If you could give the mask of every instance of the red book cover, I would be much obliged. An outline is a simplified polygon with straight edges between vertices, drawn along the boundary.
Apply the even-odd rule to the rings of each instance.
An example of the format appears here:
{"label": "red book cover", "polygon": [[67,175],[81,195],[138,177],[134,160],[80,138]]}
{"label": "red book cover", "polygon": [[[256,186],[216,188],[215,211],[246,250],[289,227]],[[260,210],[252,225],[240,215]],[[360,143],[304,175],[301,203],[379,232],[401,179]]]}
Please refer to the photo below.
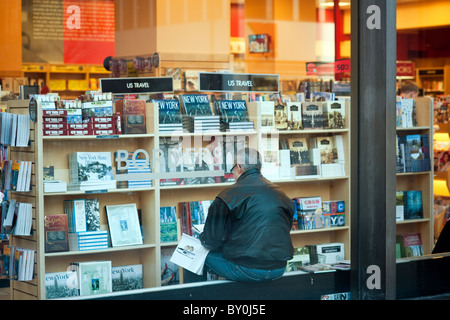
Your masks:
{"label": "red book cover", "polygon": [[121,113],[122,119],[122,130],[123,134],[143,134],[147,133],[146,128],[146,117],[145,106],[146,108],[145,100],[117,100],[116,103],[116,111]]}
{"label": "red book cover", "polygon": [[54,252],[61,252],[69,250],[68,237],[68,223],[66,214],[58,214],[56,215],[49,215],[45,216],[44,226],[45,236],[45,253]]}

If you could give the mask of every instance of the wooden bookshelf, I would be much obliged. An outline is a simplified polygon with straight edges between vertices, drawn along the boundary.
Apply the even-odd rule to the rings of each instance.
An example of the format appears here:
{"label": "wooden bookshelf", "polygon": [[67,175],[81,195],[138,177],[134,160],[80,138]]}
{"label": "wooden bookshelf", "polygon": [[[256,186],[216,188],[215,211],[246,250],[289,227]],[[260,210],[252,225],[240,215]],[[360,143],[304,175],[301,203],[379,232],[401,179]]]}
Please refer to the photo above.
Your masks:
{"label": "wooden bookshelf", "polygon": [[[159,208],[163,206],[176,205],[182,201],[212,200],[221,190],[232,183],[220,183],[204,185],[160,186],[158,179],[153,180],[152,188],[110,190],[109,192],[89,194],[78,191],[55,193],[43,193],[43,167],[49,165],[55,166],[55,179],[69,181],[68,154],[75,151],[108,151],[112,153],[118,150],[134,151],[139,148],[149,151],[159,149],[159,139],[168,135],[158,133],[158,112],[155,104],[147,103],[147,133],[140,135],[120,135],[112,139],[99,139],[95,137],[42,137],[42,114],[38,111],[36,123],[32,123],[31,146],[27,148],[16,148],[11,152],[11,156],[33,161],[32,190],[29,194],[15,193],[14,197],[28,202],[33,201],[33,235],[29,237],[11,237],[13,245],[36,250],[35,278],[28,282],[11,281],[11,298],[16,299],[45,299],[45,273],[65,271],[71,262],[82,261],[111,260],[113,266],[136,264],[142,264],[144,271],[144,288],[157,288],[161,286],[161,249],[166,248],[174,248],[177,242],[161,243],[160,238]],[[111,247],[107,249],[82,252],[72,252],[44,253],[44,215],[63,213],[63,200],[81,198],[99,198],[101,213],[101,224],[107,227],[105,205],[135,203],[142,211],[142,221],[144,241],[142,245],[123,247]],[[345,175],[336,177],[305,179],[274,180],[289,197],[321,196],[322,200],[340,200],[345,202],[345,226],[320,229],[291,231],[291,235],[294,246],[299,247],[311,244],[338,242],[344,243],[346,260],[350,258],[351,203],[350,192],[350,118],[350,102],[346,104],[346,128],[335,130],[308,130],[273,132],[281,136],[299,136],[314,137],[320,135],[343,135],[345,162]],[[425,253],[430,253],[432,248],[433,212],[432,171],[416,173],[397,173],[397,190],[419,189],[423,190],[424,218],[397,223],[397,232],[421,232]],[[432,108],[431,99],[417,99],[418,117],[418,127],[398,130],[407,133],[412,132],[429,133],[432,140],[431,112]],[[258,102],[248,103],[250,119],[254,121],[256,130],[245,133],[249,146],[257,147],[262,136],[259,121],[256,116],[260,107]],[[28,101],[10,101],[7,108],[16,113],[28,113]],[[186,133],[180,138],[187,139],[199,139],[199,134]],[[151,162],[152,172],[159,173],[159,162]],[[225,137],[233,133],[217,132],[217,136]],[[210,142],[206,138],[201,144],[206,145]]]}
{"label": "wooden bookshelf", "polygon": [[[430,171],[397,173],[396,191],[417,190],[422,191],[423,211],[423,219],[417,219],[407,220],[401,221],[397,221],[397,234],[420,232],[423,244],[424,254],[430,254],[434,246],[434,216],[433,212],[434,202],[433,183],[434,173],[433,164],[431,161]],[[429,153],[430,159],[433,159],[433,102],[431,98],[416,98],[416,112],[417,126],[410,128],[397,128],[397,135],[420,134],[428,134],[429,141]]]}

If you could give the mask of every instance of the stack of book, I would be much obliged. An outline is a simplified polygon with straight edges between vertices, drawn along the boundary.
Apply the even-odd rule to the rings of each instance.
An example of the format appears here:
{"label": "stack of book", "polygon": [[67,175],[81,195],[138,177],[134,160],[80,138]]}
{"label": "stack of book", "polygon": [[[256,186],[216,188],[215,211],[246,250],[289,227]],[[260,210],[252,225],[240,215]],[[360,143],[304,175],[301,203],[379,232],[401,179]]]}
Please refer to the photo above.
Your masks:
{"label": "stack of book", "polygon": [[250,130],[254,130],[254,124],[251,120],[250,122],[246,103],[244,100],[219,100],[215,102],[216,114],[220,115],[220,126],[221,131]]}
{"label": "stack of book", "polygon": [[186,94],[181,96],[182,100],[183,108],[183,114],[182,118],[183,128],[189,132],[197,132],[212,131],[220,131],[220,119],[219,115],[213,115],[212,111],[207,94]]}
{"label": "stack of book", "polygon": [[14,280],[19,281],[29,281],[33,280],[34,273],[35,251],[30,249],[25,249],[11,245],[7,245],[3,247],[3,252],[1,256],[0,262],[3,267],[0,270],[0,274]]}
{"label": "stack of book", "polygon": [[[145,175],[149,174],[152,172],[150,164],[148,160],[142,157],[143,153],[139,153],[139,154],[133,161],[133,151],[128,153],[127,165],[126,169],[115,170],[117,175],[137,174],[144,178],[140,179],[130,179],[117,181],[117,188],[145,188],[152,187],[152,179],[146,179]],[[115,154],[117,160],[117,154]]]}
{"label": "stack of book", "polygon": [[181,119],[181,112],[179,103],[180,102],[176,99],[159,100],[155,99],[151,101],[158,104],[159,116],[159,132],[163,133],[164,132],[183,131],[183,125]]}
{"label": "stack of book", "polygon": [[182,121],[183,125],[183,129],[187,130],[188,132],[195,133],[200,133],[206,131],[220,131],[221,126],[219,116],[212,115],[210,116],[183,116]]}
{"label": "stack of book", "polygon": [[69,251],[87,251],[92,250],[105,249],[109,247],[108,236],[108,230],[102,230],[100,231],[91,231],[83,232],[69,233]]}
{"label": "stack of book", "polygon": [[0,119],[1,123],[0,130],[0,140],[1,144],[6,145],[21,147],[26,147],[29,145],[30,131],[30,115],[21,115],[4,112],[0,112]]}

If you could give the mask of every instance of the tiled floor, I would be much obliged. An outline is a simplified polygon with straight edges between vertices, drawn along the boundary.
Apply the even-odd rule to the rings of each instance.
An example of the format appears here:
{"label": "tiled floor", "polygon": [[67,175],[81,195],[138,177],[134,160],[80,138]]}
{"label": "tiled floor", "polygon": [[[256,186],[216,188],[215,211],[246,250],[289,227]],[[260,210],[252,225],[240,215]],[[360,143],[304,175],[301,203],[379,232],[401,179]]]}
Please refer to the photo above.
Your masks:
{"label": "tiled floor", "polygon": [[5,288],[0,288],[0,300],[10,300],[10,295],[9,288],[7,287]]}

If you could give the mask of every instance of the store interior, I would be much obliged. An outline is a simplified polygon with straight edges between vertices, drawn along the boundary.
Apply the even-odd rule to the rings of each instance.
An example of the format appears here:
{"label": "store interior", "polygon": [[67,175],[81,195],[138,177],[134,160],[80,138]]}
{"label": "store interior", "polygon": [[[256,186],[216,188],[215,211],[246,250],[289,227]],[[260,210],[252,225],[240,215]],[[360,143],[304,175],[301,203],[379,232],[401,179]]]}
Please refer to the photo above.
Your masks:
{"label": "store interior", "polygon": [[[311,87],[317,86],[317,91],[331,91],[334,84],[350,84],[351,34],[351,20],[350,1],[326,0],[100,0],[73,1],[9,0],[0,2],[0,106],[18,98],[21,85],[37,85],[42,93],[57,93],[62,100],[75,100],[88,91],[99,91],[103,78],[162,77],[174,77],[174,90],[181,95],[191,91],[188,86],[188,79],[199,72],[225,72],[240,74],[266,74],[279,76],[279,98],[296,95],[304,89],[306,83]],[[447,38],[450,34],[450,0],[397,0],[397,90],[404,81],[414,81],[419,85],[419,97],[432,99],[416,103],[421,108],[431,108],[417,113],[421,116],[419,133],[429,133],[434,166],[425,174],[416,175],[405,173],[397,175],[398,190],[411,189],[415,183],[424,189],[425,219],[414,223],[398,222],[397,229],[403,232],[421,232],[424,243],[424,254],[430,254],[446,223],[450,218],[450,157],[446,157],[450,152],[448,105],[450,101],[450,44]],[[345,241],[347,261],[349,257],[349,228],[343,231],[335,231],[329,236],[316,233],[294,235],[296,243],[303,244],[308,236],[317,241]],[[345,179],[338,179],[325,186],[321,181],[317,186],[311,182],[306,187],[312,187],[311,196],[325,189],[330,193],[327,197],[349,193],[349,182]],[[169,189],[156,189],[160,199],[152,199],[155,195],[139,194],[138,198],[150,198],[149,203],[156,207],[167,205],[174,201]],[[52,272],[68,261],[67,257],[48,256],[41,258]],[[160,262],[160,252],[143,253],[139,252],[132,256],[133,261]],[[0,285],[0,300],[14,297],[8,291],[9,281],[7,276],[1,276],[8,284]],[[200,196],[192,189],[182,194],[183,201]],[[134,147],[156,147],[156,142],[136,141]],[[297,196],[295,185],[287,183],[285,188],[292,197]],[[218,189],[204,188],[203,196],[212,198]],[[161,279],[148,281],[147,287],[161,287]],[[51,145],[50,156],[57,155],[59,144]],[[44,298],[44,289],[38,288],[33,296]],[[0,247],[9,245],[8,239],[2,239]],[[349,140],[349,130],[343,131],[344,139]],[[157,266],[148,273],[157,274]],[[142,250],[157,251],[151,246]],[[69,142],[71,149],[76,143]]]}

